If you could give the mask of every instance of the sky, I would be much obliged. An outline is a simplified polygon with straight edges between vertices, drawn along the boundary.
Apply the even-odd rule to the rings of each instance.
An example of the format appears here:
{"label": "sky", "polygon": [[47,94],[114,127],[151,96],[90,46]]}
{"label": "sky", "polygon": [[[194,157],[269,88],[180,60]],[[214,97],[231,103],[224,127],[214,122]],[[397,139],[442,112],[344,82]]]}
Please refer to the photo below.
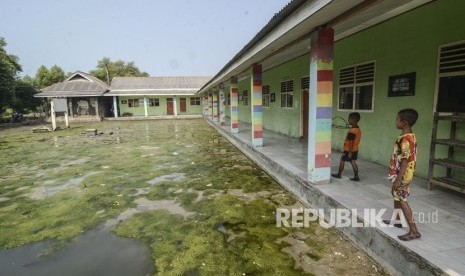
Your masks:
{"label": "sky", "polygon": [[277,12],[281,10],[291,0],[106,0],[0,0],[0,36],[7,40],[6,52],[17,56],[23,70],[22,75],[35,76],[38,68],[43,64],[48,68],[56,64],[66,72],[82,71],[87,72],[95,69],[98,61],[107,56],[113,61],[120,60],[127,62],[134,61],[141,71],[147,72],[151,76],[213,76],[261,30]]}

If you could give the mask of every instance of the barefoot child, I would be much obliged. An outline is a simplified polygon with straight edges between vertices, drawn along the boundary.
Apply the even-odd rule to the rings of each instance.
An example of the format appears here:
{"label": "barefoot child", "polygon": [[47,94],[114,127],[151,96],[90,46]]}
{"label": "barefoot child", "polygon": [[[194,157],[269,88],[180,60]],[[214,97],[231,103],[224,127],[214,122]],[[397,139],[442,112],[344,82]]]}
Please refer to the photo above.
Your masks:
{"label": "barefoot child", "polygon": [[354,177],[349,180],[355,181],[359,181],[358,167],[355,161],[357,160],[359,145],[361,138],[361,131],[358,125],[360,118],[360,113],[356,112],[349,114],[348,118],[348,122],[351,126],[351,127],[344,141],[343,154],[340,161],[339,170],[337,174],[332,174],[333,177],[337,178],[341,178],[341,175],[344,169],[345,162],[348,161],[351,163],[354,173]]}
{"label": "barefoot child", "polygon": [[412,130],[412,126],[416,123],[418,116],[417,110],[411,109],[404,109],[399,111],[396,120],[396,128],[402,130],[402,134],[397,139],[394,145],[394,149],[391,157],[389,175],[392,182],[392,188],[391,192],[393,196],[395,209],[400,209],[404,215],[406,219],[410,229],[408,233],[397,237],[401,240],[406,241],[419,238],[422,236],[417,229],[410,206],[407,202],[407,198],[410,192],[410,185],[412,181],[416,164],[416,150],[417,146],[416,142],[416,138]]}

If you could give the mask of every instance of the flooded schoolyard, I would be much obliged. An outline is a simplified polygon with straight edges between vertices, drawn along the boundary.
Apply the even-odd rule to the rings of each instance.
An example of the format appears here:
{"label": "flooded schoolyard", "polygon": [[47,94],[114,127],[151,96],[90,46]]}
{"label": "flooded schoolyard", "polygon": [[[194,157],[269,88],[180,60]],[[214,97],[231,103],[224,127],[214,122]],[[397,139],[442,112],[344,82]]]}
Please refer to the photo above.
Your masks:
{"label": "flooded schoolyard", "polygon": [[[336,230],[322,228],[315,222],[306,228],[276,227],[276,208],[303,207],[300,203],[275,181],[202,120],[108,121],[92,123],[72,123],[71,128],[51,133],[31,133],[31,126],[0,130],[0,275],[285,275],[377,275],[385,273],[363,253],[348,242]],[[86,129],[97,129],[98,136],[89,136]]]}

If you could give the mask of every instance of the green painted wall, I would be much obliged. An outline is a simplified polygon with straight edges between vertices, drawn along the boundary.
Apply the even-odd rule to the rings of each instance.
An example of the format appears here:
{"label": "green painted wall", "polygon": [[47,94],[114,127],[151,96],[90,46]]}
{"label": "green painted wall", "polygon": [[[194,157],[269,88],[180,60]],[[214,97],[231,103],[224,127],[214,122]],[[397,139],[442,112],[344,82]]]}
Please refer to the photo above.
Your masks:
{"label": "green painted wall", "polygon": [[[263,126],[264,128],[294,137],[301,137],[301,96],[302,92],[301,85],[301,78],[309,75],[309,64],[310,60],[309,55],[305,55],[290,61],[282,65],[263,72],[263,85],[270,85],[270,94],[275,94],[275,102],[270,102],[270,107],[263,107]],[[281,95],[280,91],[281,87],[281,81],[294,80],[294,101],[293,108],[281,108]]]}
{"label": "green painted wall", "polygon": [[244,102],[243,100],[239,100],[238,105],[238,111],[239,121],[248,122],[246,123],[251,123],[251,93],[250,78],[248,78],[239,82],[238,83],[238,88],[239,98],[241,98],[243,94],[243,91],[246,90],[248,91],[248,105],[244,107]]}
{"label": "green painted wall", "polygon": [[[125,113],[131,113],[135,116],[145,116],[144,103],[144,96],[127,96],[125,97],[119,97],[119,104],[120,115],[123,115]],[[177,105],[178,115],[202,115],[202,102],[197,106],[190,104],[190,96],[177,96]],[[166,99],[173,97],[165,96],[150,97],[147,98],[147,102],[149,98],[159,98],[159,106],[147,106],[148,116],[163,116],[167,115],[167,103]],[[128,107],[128,104],[122,104],[123,100],[127,101],[129,99],[139,99],[139,107]],[[180,112],[180,98],[186,98],[186,112]]]}
{"label": "green painted wall", "polygon": [[[388,164],[389,158],[394,140],[399,133],[395,126],[395,120],[398,110],[405,108],[415,108],[419,113],[419,119],[413,129],[417,136],[418,144],[418,152],[417,175],[425,177],[428,172],[428,168],[437,67],[438,49],[440,45],[465,39],[465,30],[463,23],[463,11],[465,11],[465,1],[443,0],[437,1],[373,27],[361,33],[349,37],[337,42],[335,46],[333,116],[340,116],[347,118],[349,112],[337,112],[338,100],[338,76],[339,68],[368,61],[376,61],[374,112],[361,113],[361,120],[359,124],[362,130],[362,139],[360,147],[360,156],[365,159],[371,160],[381,164]],[[389,76],[416,71],[416,90],[414,96],[406,97],[387,97]],[[346,130],[333,129],[332,143],[334,148],[341,149]],[[449,133],[448,129],[442,127],[442,132]]]}

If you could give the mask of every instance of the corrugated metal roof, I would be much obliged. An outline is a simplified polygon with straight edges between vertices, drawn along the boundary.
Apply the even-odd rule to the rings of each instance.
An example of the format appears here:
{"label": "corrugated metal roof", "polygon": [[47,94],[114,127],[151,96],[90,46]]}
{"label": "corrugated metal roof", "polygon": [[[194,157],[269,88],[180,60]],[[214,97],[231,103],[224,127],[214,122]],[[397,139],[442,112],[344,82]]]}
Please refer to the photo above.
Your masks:
{"label": "corrugated metal roof", "polygon": [[143,90],[147,91],[168,90],[178,91],[189,90],[198,91],[201,87],[211,79],[211,77],[199,76],[173,76],[171,77],[116,77],[112,79],[111,86],[111,92],[124,91],[132,90],[133,91],[139,91]]}
{"label": "corrugated metal roof", "polygon": [[105,96],[171,96],[175,95],[182,96],[182,95],[189,96],[194,96],[198,90],[198,89],[181,90],[177,89],[155,90],[148,90],[143,89],[139,90],[134,90],[114,91],[112,90],[104,95]]}
{"label": "corrugated metal roof", "polygon": [[109,91],[109,86],[105,83],[98,79],[90,75],[83,72],[77,72],[72,75],[66,80],[62,82],[56,83],[50,86],[43,88],[41,93],[36,94],[35,97],[71,97],[94,96],[102,96],[105,92]]}

